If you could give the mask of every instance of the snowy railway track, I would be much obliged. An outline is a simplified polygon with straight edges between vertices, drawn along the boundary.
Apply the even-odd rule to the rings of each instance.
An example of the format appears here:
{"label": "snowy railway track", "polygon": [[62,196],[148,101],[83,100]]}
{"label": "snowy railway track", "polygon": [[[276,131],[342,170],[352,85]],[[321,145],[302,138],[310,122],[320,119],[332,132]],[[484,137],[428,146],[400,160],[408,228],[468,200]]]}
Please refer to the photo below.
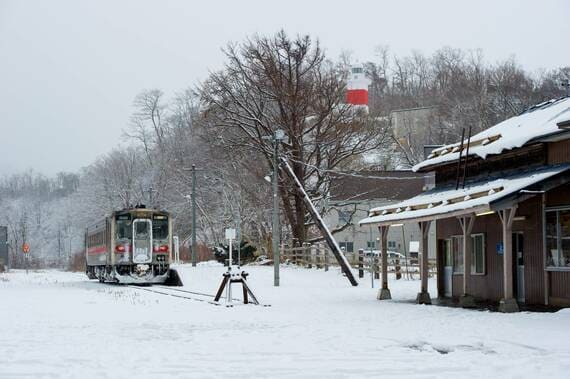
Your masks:
{"label": "snowy railway track", "polygon": [[[132,288],[134,289],[172,297],[195,301],[204,302],[215,305],[222,305],[221,303],[215,302],[209,298],[214,299],[215,296],[213,295],[203,293],[184,290],[175,288],[159,286],[148,288],[149,287],[144,287],[132,285],[127,285],[128,288]],[[195,296],[184,295],[186,294],[194,295]],[[154,289],[156,288],[160,290]]]}
{"label": "snowy railway track", "polygon": [[[207,303],[218,306],[225,305],[228,307],[233,307],[233,304],[225,304],[222,302],[218,302],[214,301],[215,295],[200,292],[192,291],[166,286],[154,285],[151,287],[132,285],[125,285],[125,287],[131,288],[137,290],[144,291],[161,295],[174,297],[186,300],[190,300]],[[243,300],[238,298],[232,298],[232,301],[239,303]],[[259,304],[265,307],[271,306],[266,304]]]}
{"label": "snowy railway track", "polygon": [[[208,294],[199,292],[190,291],[177,288],[170,287],[164,286],[156,286],[156,285],[152,287],[154,287],[162,289],[170,290],[179,292],[186,293],[203,296],[214,298],[215,298],[215,295]],[[235,300],[240,300],[238,299],[232,299]]]}

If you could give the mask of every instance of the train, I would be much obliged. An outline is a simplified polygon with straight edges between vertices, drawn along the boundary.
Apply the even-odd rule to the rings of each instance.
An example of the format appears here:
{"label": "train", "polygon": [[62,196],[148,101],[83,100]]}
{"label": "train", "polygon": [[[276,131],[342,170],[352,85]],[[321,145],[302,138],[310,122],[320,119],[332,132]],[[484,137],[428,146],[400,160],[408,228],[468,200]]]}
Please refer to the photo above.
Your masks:
{"label": "train", "polygon": [[142,204],[132,208],[116,211],[87,227],[85,233],[86,272],[89,279],[96,279],[104,283],[136,284],[145,285],[155,284],[176,285],[182,285],[177,272],[170,267],[172,260],[172,221],[169,213],[162,210],[147,208]]}

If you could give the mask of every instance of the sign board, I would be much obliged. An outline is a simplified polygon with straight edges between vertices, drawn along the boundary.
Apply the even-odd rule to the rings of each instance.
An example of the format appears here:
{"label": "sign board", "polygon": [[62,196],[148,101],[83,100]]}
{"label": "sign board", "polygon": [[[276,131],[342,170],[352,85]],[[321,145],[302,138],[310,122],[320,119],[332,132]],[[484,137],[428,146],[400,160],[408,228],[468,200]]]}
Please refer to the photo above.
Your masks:
{"label": "sign board", "polygon": [[236,238],[236,230],[232,228],[229,228],[225,230],[225,238],[229,240],[232,240]]}
{"label": "sign board", "polygon": [[419,241],[410,241],[409,244],[409,252],[418,253],[419,251],[419,245],[420,245]]}
{"label": "sign board", "polygon": [[503,242],[500,242],[496,244],[496,251],[498,255],[503,255],[504,251],[504,249]]}
{"label": "sign board", "polygon": [[25,253],[29,253],[30,249],[30,247],[28,243],[24,243],[22,247],[22,251]]}

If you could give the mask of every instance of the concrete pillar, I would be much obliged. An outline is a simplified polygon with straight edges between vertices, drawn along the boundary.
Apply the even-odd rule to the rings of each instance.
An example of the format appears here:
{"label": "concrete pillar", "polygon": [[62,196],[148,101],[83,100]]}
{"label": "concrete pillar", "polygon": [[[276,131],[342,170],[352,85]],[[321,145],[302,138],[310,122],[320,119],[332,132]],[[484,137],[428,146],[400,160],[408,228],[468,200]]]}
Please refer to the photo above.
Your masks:
{"label": "concrete pillar", "polygon": [[462,307],[469,308],[475,307],[474,299],[470,292],[470,280],[471,262],[473,243],[472,245],[471,234],[475,218],[474,215],[466,215],[458,218],[463,234],[464,269],[463,276],[463,292],[460,298],[460,303]]}
{"label": "concrete pillar", "polygon": [[518,312],[519,308],[516,300],[513,295],[513,264],[512,241],[512,226],[517,206],[501,210],[498,213],[502,223],[503,241],[503,277],[504,297],[500,300],[499,309],[500,311],[505,313]]}
{"label": "concrete pillar", "polygon": [[416,301],[419,304],[431,304],[431,298],[428,291],[428,262],[429,258],[428,253],[428,246],[429,228],[432,221],[425,221],[419,222],[420,234],[421,234],[420,243],[420,249],[421,259],[420,263],[421,267],[421,291],[418,293]]}
{"label": "concrete pillar", "polygon": [[387,242],[387,238],[389,226],[379,226],[380,238],[380,248],[382,259],[382,285],[378,293],[377,300],[384,300],[391,299],[391,293],[388,287],[388,263]]}

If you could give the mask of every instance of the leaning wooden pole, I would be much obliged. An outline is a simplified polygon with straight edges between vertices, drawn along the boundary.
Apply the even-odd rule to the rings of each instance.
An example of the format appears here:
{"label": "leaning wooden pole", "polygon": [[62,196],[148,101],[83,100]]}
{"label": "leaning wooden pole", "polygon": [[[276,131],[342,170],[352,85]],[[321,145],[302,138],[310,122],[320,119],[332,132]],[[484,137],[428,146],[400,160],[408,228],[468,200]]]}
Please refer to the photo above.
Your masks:
{"label": "leaning wooden pole", "polygon": [[285,158],[281,157],[281,164],[284,169],[285,174],[290,178],[301,195],[311,215],[330,248],[345,275],[353,286],[357,286],[359,284],[354,277],[349,264],[346,258],[342,252],[339,246],[317,211],[308,195],[301,184],[288,162]]}
{"label": "leaning wooden pole", "polygon": [[464,145],[465,129],[464,127],[462,130],[461,142],[460,145],[458,162],[457,166],[456,179],[456,191],[459,187],[460,172],[462,157],[463,149]]}

